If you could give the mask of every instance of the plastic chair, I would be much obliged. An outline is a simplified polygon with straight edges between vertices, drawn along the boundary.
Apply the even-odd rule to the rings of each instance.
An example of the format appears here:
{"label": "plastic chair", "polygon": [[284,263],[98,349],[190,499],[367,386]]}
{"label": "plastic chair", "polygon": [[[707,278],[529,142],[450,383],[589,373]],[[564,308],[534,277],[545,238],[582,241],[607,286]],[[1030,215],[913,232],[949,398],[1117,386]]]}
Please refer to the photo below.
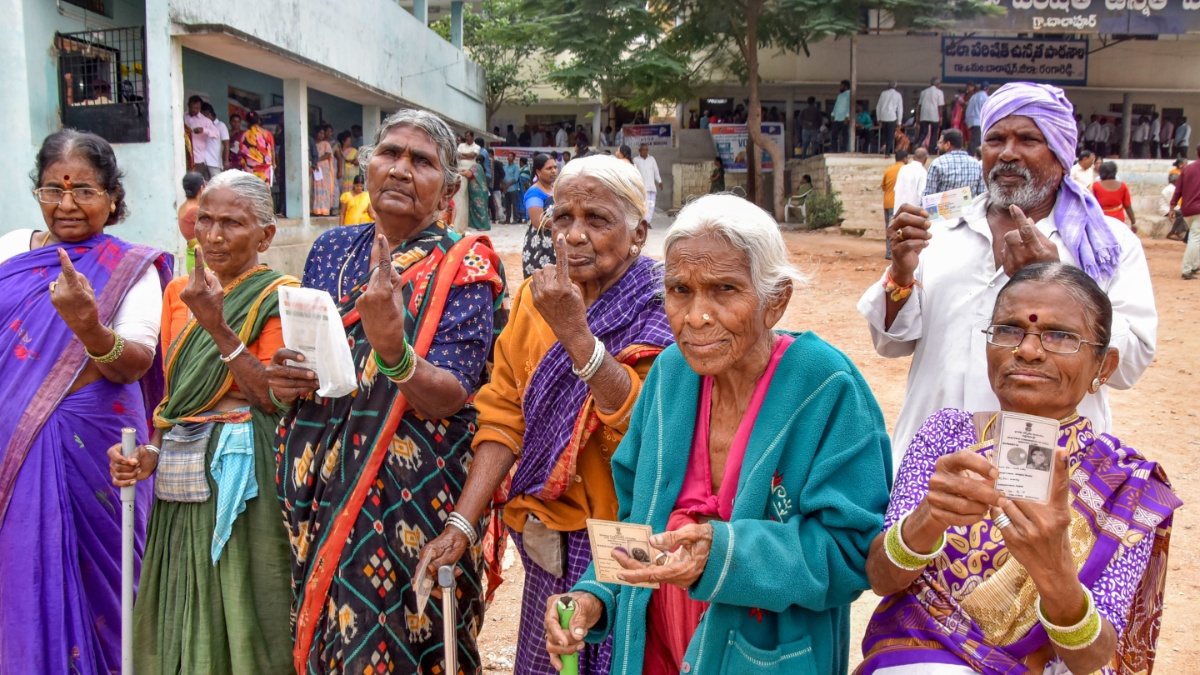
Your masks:
{"label": "plastic chair", "polygon": [[806,186],[808,189],[798,193],[788,198],[785,207],[784,218],[785,222],[790,222],[790,214],[792,210],[797,210],[800,214],[800,218],[799,223],[804,223],[806,219],[806,202],[808,197],[812,192],[812,186]]}

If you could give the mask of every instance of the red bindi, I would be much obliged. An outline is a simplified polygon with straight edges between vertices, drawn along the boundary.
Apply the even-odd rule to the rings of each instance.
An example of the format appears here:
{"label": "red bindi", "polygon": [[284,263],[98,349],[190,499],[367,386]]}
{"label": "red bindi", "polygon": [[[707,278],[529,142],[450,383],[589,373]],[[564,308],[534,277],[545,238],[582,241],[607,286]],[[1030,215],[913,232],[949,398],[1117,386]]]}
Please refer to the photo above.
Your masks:
{"label": "red bindi", "polygon": [[1036,323],[1039,317],[1035,314],[1030,314],[1029,317],[1029,321],[1032,323]]}
{"label": "red bindi", "polygon": [[70,176],[68,175],[64,175],[63,178],[65,185],[66,189],[71,189],[71,185]]}

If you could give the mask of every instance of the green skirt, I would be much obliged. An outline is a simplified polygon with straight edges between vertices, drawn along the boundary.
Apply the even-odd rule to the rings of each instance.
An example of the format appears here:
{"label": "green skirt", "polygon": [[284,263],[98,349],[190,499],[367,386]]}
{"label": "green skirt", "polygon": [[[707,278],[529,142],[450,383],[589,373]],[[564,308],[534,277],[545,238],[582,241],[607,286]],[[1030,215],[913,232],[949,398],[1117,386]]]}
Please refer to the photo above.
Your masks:
{"label": "green skirt", "polygon": [[[290,616],[292,593],[290,585],[291,550],[276,494],[274,439],[278,419],[252,408],[255,442],[255,470],[259,493],[235,519],[230,537],[216,566],[211,561],[211,544],[216,514],[216,485],[208,475],[212,497],[205,503],[153,502],[134,615],[134,668],[139,675],[193,675],[294,673]],[[210,465],[221,428],[219,424],[214,427],[206,455],[206,465]]]}

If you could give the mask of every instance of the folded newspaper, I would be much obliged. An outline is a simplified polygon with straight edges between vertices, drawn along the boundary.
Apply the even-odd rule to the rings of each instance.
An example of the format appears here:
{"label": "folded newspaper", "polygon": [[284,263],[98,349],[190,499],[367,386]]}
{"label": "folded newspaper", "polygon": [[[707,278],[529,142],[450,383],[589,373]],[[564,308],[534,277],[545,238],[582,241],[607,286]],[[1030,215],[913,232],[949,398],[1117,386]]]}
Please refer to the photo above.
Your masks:
{"label": "folded newspaper", "polygon": [[335,398],[351,394],[357,386],[353,360],[340,315],[332,298],[327,292],[315,289],[283,286],[279,288],[280,314],[285,347],[303,354],[305,361],[291,364],[316,371],[320,386],[316,392],[318,396]]}

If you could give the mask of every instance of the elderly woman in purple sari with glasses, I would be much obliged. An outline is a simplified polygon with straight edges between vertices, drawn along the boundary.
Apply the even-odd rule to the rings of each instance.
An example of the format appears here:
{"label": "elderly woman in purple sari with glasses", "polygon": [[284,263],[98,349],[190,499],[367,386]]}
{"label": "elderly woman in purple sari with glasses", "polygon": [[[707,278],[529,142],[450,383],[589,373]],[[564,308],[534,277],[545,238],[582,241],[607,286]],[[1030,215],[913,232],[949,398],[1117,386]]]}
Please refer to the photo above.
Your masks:
{"label": "elderly woman in purple sari with glasses", "polygon": [[[126,215],[124,188],[111,145],[97,136],[65,128],[44,140],[32,176],[47,230],[20,229],[0,237],[0,398],[7,406],[0,418],[0,550],[7,552],[0,559],[0,669],[7,673],[110,673],[120,669],[121,516],[119,491],[109,483],[107,448],[120,440],[122,427],[137,428],[139,444],[147,442],[148,411],[162,395],[161,365],[156,356],[163,287],[169,279],[169,259],[161,252],[119,240],[104,231]],[[153,484],[148,480],[137,488],[135,558],[140,563]]]}
{"label": "elderly woman in purple sari with glasses", "polygon": [[[1052,262],[1027,265],[1015,273],[999,294],[985,336],[989,380],[1001,412],[944,409],[927,418],[901,462],[882,532],[872,544],[866,567],[873,591],[885,597],[872,617],[864,639],[860,675],[993,675],[1095,673],[1126,675],[1151,672],[1159,630],[1173,510],[1180,506],[1161,467],[1112,435],[1098,432],[1076,409],[1087,393],[1097,391],[1116,370],[1120,356],[1111,344],[1113,305],[1095,281],[1076,266]],[[1050,460],[1049,498],[1044,502],[1007,498],[997,488],[998,416],[1018,412],[1058,421],[1057,445]],[[1020,445],[1004,445],[1005,464],[1026,461],[1031,472],[1050,449],[1031,445],[1027,453]]]}

